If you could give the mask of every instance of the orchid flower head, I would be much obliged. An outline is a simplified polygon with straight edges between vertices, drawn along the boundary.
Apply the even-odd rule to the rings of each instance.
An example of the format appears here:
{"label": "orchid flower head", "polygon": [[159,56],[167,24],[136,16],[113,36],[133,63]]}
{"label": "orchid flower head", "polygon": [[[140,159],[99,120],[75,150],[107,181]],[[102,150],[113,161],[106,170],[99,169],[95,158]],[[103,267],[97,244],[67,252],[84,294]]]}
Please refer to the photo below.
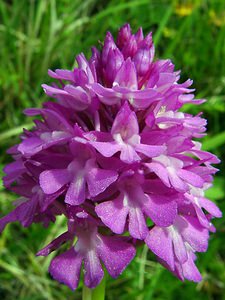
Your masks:
{"label": "orchid flower head", "polygon": [[54,100],[43,103],[43,107],[26,109],[25,114],[31,117],[39,116],[30,131],[24,130],[19,144],[11,148],[8,152],[14,160],[4,168],[5,175],[3,179],[5,187],[19,195],[14,210],[0,219],[0,232],[11,222],[20,222],[22,226],[27,227],[34,223],[41,223],[46,227],[55,222],[59,215],[63,215],[67,222],[67,230],[36,254],[45,256],[58,249],[62,251],[51,260],[49,271],[53,278],[73,289],[78,287],[81,269],[84,273],[84,284],[90,288],[96,287],[101,281],[104,275],[103,266],[113,278],[118,277],[134,258],[137,246],[146,244],[155,255],[160,263],[181,280],[200,281],[202,277],[195,264],[197,253],[207,251],[209,232],[214,232],[215,228],[212,223],[212,218],[223,216],[218,207],[205,196],[205,191],[212,185],[213,177],[217,170],[212,164],[219,163],[219,159],[214,155],[201,149],[201,143],[196,141],[205,135],[206,122],[201,113],[195,116],[179,111],[186,102],[197,106],[206,100],[194,98],[191,79],[181,83],[179,74],[170,60],[154,59],[155,50],[151,33],[145,36],[141,27],[134,35],[129,24],[125,24],[119,31],[116,40],[109,31],[100,49],[93,48],[90,60],[82,53],[76,56],[77,66],[71,70],[49,70],[48,74],[55,81],[52,85],[42,84],[44,92]]}

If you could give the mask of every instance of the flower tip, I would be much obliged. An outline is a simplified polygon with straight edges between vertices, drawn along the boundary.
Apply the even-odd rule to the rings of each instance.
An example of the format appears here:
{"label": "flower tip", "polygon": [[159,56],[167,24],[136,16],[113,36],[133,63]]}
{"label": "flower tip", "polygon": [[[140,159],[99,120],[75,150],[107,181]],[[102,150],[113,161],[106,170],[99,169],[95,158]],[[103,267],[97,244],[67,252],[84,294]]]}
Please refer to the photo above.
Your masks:
{"label": "flower tip", "polygon": [[135,37],[138,43],[143,40],[144,37],[142,28],[141,26],[135,34]]}
{"label": "flower tip", "polygon": [[47,72],[50,77],[55,78],[57,79],[58,77],[56,73],[50,69],[49,68]]}
{"label": "flower tip", "polygon": [[131,35],[131,29],[129,24],[127,23],[123,25],[119,30],[117,38],[117,44],[120,49],[124,48],[123,47],[127,42],[130,39]]}
{"label": "flower tip", "polygon": [[104,42],[104,46],[102,47],[106,47],[109,46],[115,48],[116,46],[115,41],[114,43],[114,39],[111,33],[108,31],[106,34]]}
{"label": "flower tip", "polygon": [[44,249],[42,249],[36,253],[35,256],[48,256],[50,254],[50,250],[45,251],[47,250]]}
{"label": "flower tip", "polygon": [[125,34],[123,33],[126,33],[128,37],[131,33],[131,28],[129,23],[125,23],[119,30],[119,34],[121,33]]}
{"label": "flower tip", "polygon": [[48,85],[46,84],[41,84],[41,86],[43,89],[46,94],[47,92]]}

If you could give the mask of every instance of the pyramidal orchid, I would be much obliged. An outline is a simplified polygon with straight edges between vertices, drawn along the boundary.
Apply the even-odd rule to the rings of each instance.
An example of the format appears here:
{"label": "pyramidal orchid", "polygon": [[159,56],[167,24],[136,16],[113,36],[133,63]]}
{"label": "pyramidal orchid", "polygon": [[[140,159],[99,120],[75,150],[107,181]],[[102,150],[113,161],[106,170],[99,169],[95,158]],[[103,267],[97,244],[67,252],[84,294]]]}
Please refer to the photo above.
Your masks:
{"label": "pyramidal orchid", "polygon": [[[155,254],[160,263],[180,279],[186,279],[196,282],[201,281],[201,276],[195,264],[196,252],[205,252],[208,246],[209,232],[214,232],[215,228],[210,221],[213,217],[221,217],[221,212],[214,203],[205,197],[205,192],[212,184],[213,176],[217,170],[212,164],[219,163],[219,159],[212,154],[201,149],[201,144],[194,139],[205,136],[206,120],[199,114],[195,116],[179,111],[185,103],[200,104],[205,100],[194,98],[191,79],[180,84],[179,72],[174,70],[174,66],[170,60],[154,60],[154,46],[151,33],[144,37],[141,28],[133,35],[128,23],[119,30],[116,42],[108,31],[100,50],[93,48],[91,58],[87,59],[82,53],[76,57],[77,66],[72,70],[49,70],[49,75],[56,81],[51,85],[43,84],[44,92],[55,101],[45,102],[41,108],[25,109],[25,114],[29,116],[38,116],[31,131],[25,130],[21,136],[21,142],[8,150],[14,161],[5,167],[4,185],[8,189],[20,195],[13,211],[0,219],[1,232],[8,223],[18,221],[25,227],[37,222],[47,226],[56,220],[57,216],[63,215],[67,221],[67,230],[36,254],[45,256],[64,245],[68,249],[55,256],[50,265],[49,271],[53,278],[73,289],[78,287],[81,271],[84,272],[84,284],[90,288],[95,288],[101,281],[104,275],[103,266],[112,277],[117,278],[134,258],[137,245],[144,244]],[[149,226],[149,218],[153,225]]]}

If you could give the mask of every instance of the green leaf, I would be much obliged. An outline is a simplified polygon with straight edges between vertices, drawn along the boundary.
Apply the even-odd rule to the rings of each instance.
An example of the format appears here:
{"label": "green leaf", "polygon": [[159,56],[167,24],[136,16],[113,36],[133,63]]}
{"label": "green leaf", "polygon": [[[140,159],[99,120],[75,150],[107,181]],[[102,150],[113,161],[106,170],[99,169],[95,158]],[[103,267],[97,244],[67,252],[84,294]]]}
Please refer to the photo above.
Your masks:
{"label": "green leaf", "polygon": [[219,147],[225,144],[225,131],[222,131],[224,132],[218,134],[213,137],[209,137],[209,135],[205,141],[203,141],[203,150],[207,150],[208,151]]}

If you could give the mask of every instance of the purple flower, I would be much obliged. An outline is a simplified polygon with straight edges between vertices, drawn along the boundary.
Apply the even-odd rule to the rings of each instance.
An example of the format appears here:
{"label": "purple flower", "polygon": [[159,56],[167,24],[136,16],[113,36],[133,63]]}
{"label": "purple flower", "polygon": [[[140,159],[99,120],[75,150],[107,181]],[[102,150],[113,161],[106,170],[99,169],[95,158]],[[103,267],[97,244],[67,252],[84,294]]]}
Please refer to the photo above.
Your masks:
{"label": "purple flower", "polygon": [[77,241],[75,243],[70,249],[54,258],[51,263],[49,270],[52,276],[57,280],[68,285],[72,289],[76,289],[78,285],[79,281],[81,266],[83,261],[85,270],[84,281],[85,285],[92,288],[99,284],[104,275],[104,272],[100,262],[101,260],[103,262],[109,274],[115,278],[119,276],[133,258],[135,254],[135,249],[133,245],[127,242],[124,237],[110,236],[104,236],[98,233],[98,225],[94,219],[85,212],[81,210],[71,208],[69,212],[68,231],[63,234],[56,239],[43,249],[38,252],[38,255],[48,255],[53,250],[58,247],[63,243],[69,241],[73,241],[75,236],[77,237]]}
{"label": "purple flower", "polygon": [[[51,85],[43,84],[45,93],[56,100],[44,103],[42,108],[27,109],[25,113],[29,116],[39,115],[41,118],[35,120],[32,131],[24,130],[20,144],[10,148],[8,152],[15,160],[3,169],[6,174],[3,180],[6,188],[20,195],[13,211],[0,219],[0,232],[8,223],[18,221],[25,227],[39,221],[45,226],[55,221],[58,215],[65,215],[69,229],[36,254],[45,256],[65,243],[67,247],[66,251],[56,256],[51,262],[49,270],[52,277],[74,289],[78,286],[81,269],[84,269],[84,284],[91,288],[99,284],[104,275],[102,263],[111,276],[117,278],[135,256],[135,246],[145,243],[156,256],[160,263],[182,280],[187,279],[197,282],[201,280],[201,276],[195,264],[196,252],[206,252],[208,245],[209,232],[214,232],[215,228],[211,222],[213,217],[221,217],[221,212],[215,204],[205,197],[205,191],[212,185],[213,177],[217,170],[212,164],[219,163],[219,159],[212,154],[201,149],[201,143],[193,139],[205,136],[206,120],[202,118],[201,113],[195,116],[179,111],[185,103],[200,104],[206,100],[194,98],[193,89],[189,88],[192,83],[189,79],[183,83],[179,83],[180,72],[174,71],[174,66],[170,60],[154,60],[154,48],[151,32],[145,38],[141,28],[133,35],[130,26],[127,24],[120,28],[116,42],[108,32],[101,50],[92,47],[92,56],[87,60],[83,53],[77,56],[77,67],[72,70],[49,70],[49,75],[57,81]],[[149,226],[149,218],[153,225]]]}

